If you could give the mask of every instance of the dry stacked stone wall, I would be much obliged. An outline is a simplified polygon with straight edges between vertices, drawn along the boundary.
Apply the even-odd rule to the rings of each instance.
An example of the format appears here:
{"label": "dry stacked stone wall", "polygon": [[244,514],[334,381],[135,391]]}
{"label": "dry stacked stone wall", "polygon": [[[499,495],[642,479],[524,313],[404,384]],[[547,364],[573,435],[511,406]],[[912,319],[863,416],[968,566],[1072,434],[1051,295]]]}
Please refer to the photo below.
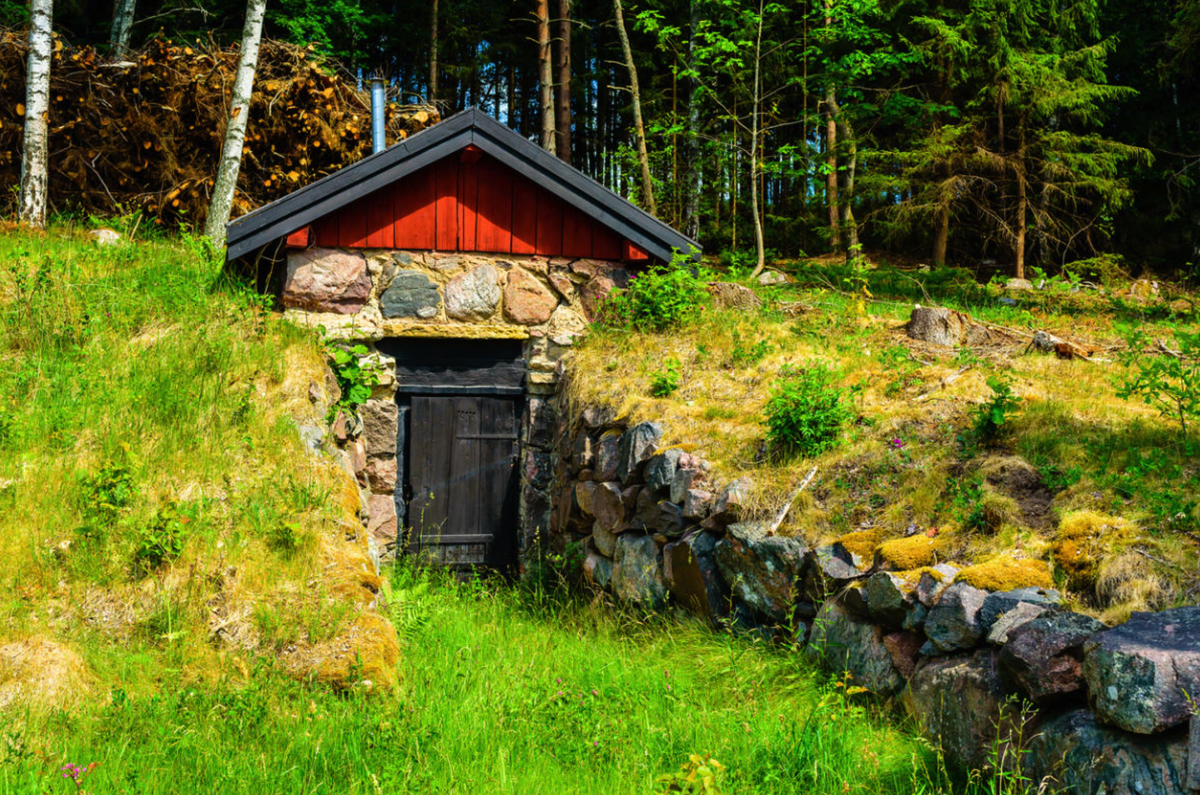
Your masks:
{"label": "dry stacked stone wall", "polygon": [[885,559],[839,543],[811,549],[797,539],[776,535],[741,516],[748,482],[723,483],[705,460],[675,448],[662,448],[663,427],[651,421],[629,426],[606,408],[591,406],[560,416],[554,448],[552,548],[580,545],[586,584],[609,592],[621,602],[653,609],[676,606],[718,623],[797,641],[802,655],[901,705],[957,767],[983,770],[993,763],[997,737],[1008,761],[1038,782],[1052,776],[1054,789],[1091,795],[1184,795],[1200,791],[1200,719],[1189,699],[1200,696],[1200,606],[1137,615],[1113,628],[1064,607],[1059,592],[1031,587],[991,593],[960,580],[958,568],[932,559],[918,569],[900,570]]}
{"label": "dry stacked stone wall", "polygon": [[616,286],[623,285],[629,277],[622,264],[600,260],[408,251],[311,248],[289,253],[282,297],[286,317],[300,324],[322,328],[327,339],[362,344],[369,350],[360,363],[379,374],[380,380],[356,416],[344,414],[335,419],[332,431],[344,462],[362,488],[371,538],[381,560],[394,557],[400,534],[394,496],[398,477],[397,438],[399,418],[395,361],[375,345],[383,339],[507,339],[523,341],[526,396],[521,432],[521,544],[524,549],[547,532],[550,514],[551,446],[555,418],[553,398],[558,391],[563,357],[582,336],[601,301]]}

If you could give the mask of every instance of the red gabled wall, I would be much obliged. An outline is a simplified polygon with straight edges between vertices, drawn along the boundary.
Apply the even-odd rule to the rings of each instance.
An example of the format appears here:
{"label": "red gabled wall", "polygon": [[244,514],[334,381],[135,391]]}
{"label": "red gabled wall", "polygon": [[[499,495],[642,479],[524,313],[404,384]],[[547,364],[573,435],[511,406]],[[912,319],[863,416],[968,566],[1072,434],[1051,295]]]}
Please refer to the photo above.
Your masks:
{"label": "red gabled wall", "polygon": [[483,252],[579,257],[613,260],[645,260],[649,258],[639,247],[487,155],[469,147],[348,205],[312,224],[311,244],[324,247],[374,248]]}

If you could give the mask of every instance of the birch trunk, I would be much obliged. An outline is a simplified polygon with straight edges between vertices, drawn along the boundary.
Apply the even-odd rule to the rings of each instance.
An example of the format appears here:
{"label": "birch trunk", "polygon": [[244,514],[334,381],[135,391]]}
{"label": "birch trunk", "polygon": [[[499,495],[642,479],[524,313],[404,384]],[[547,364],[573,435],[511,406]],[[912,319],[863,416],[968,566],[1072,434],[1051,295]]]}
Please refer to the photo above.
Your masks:
{"label": "birch trunk", "polygon": [[847,244],[846,257],[848,262],[860,254],[859,248],[858,229],[853,215],[852,204],[855,188],[855,181],[857,161],[857,148],[852,126],[839,109],[838,115],[839,119],[840,137],[843,139],[847,154],[847,162],[844,174],[844,183],[840,192],[841,216],[841,229],[847,236]]}
{"label": "birch trunk", "polygon": [[559,18],[559,55],[557,63],[557,78],[558,90],[556,101],[557,153],[560,159],[568,164],[572,162],[571,129],[571,0],[559,0],[558,8]]}
{"label": "birch trunk", "polygon": [[539,103],[541,126],[541,146],[552,154],[556,153],[555,111],[553,103],[553,67],[549,27],[549,0],[538,0],[537,11],[537,28],[539,79]]}
{"label": "birch trunk", "polygon": [[[431,0],[430,56],[429,79],[429,99],[431,103],[436,102],[438,93],[439,47],[438,25],[439,21],[439,0]],[[511,104],[509,112],[511,114]]]}
{"label": "birch trunk", "polygon": [[36,229],[45,228],[48,174],[48,124],[52,39],[51,28],[53,12],[53,0],[31,0],[31,17],[27,66],[24,136],[18,222]]}
{"label": "birch trunk", "polygon": [[614,6],[617,30],[624,54],[630,80],[636,140],[645,208],[651,215],[657,215],[647,151],[644,125],[641,111],[640,94],[636,68],[627,32],[624,24],[621,0],[614,0]]}
{"label": "birch trunk", "polygon": [[754,224],[756,251],[756,266],[751,276],[756,279],[765,268],[765,253],[763,223],[759,212],[760,186],[758,177],[761,172],[759,164],[761,155],[760,144],[761,58],[761,44],[763,24],[763,2],[760,0],[754,59],[754,74],[751,131],[752,138],[750,155],[751,161],[751,206]]}
{"label": "birch trunk", "polygon": [[136,0],[116,0],[114,12],[110,43],[113,56],[118,59],[124,58],[128,53],[135,13]]}
{"label": "birch trunk", "polygon": [[206,234],[216,248],[225,247],[226,225],[230,217],[242,156],[265,13],[266,0],[248,0],[247,10],[238,66],[233,86],[230,110],[220,162],[207,217]]}
{"label": "birch trunk", "polygon": [[[700,230],[699,208],[701,188],[701,170],[699,137],[700,129],[700,106],[701,102],[700,83],[695,77],[690,77],[691,86],[688,111],[686,199],[683,226],[684,234],[693,239],[698,239]],[[702,20],[700,9],[701,0],[690,0],[690,30],[688,50],[689,70],[694,72],[697,68],[696,55],[696,33]]]}

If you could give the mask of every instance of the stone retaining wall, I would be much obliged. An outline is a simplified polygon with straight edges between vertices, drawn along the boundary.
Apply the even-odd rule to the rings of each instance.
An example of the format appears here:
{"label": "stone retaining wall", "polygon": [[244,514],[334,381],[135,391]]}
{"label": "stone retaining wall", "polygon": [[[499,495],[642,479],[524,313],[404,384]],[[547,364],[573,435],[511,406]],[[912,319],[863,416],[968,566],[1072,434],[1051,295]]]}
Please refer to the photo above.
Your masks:
{"label": "stone retaining wall", "polygon": [[559,420],[554,448],[552,546],[582,545],[586,582],[625,603],[656,609],[678,606],[710,620],[799,641],[802,655],[903,706],[955,766],[983,770],[994,762],[992,751],[999,737],[1008,765],[1019,765],[1036,782],[1052,777],[1051,791],[1115,795],[1183,795],[1200,789],[1200,723],[1187,696],[1200,697],[1200,606],[1136,615],[1114,629],[1062,607],[1058,592],[1033,588],[991,593],[958,580],[958,568],[941,562],[905,572],[839,543],[815,549],[739,519],[747,483],[722,483],[704,460],[675,448],[660,449],[663,428],[651,421],[629,427],[607,409],[591,406]]}
{"label": "stone retaining wall", "polygon": [[614,286],[622,285],[630,278],[621,264],[599,260],[407,251],[313,248],[289,253],[282,295],[286,318],[302,325],[321,327],[327,339],[364,344],[369,352],[360,363],[380,373],[380,380],[357,417],[339,416],[332,429],[346,465],[363,489],[371,539],[381,560],[394,557],[398,536],[396,504],[398,407],[395,362],[374,344],[388,338],[487,339],[522,339],[526,373],[526,399],[521,431],[521,542],[523,550],[547,530],[549,519],[550,444],[554,418],[550,400],[557,392],[561,371],[558,363],[585,331],[598,305]]}

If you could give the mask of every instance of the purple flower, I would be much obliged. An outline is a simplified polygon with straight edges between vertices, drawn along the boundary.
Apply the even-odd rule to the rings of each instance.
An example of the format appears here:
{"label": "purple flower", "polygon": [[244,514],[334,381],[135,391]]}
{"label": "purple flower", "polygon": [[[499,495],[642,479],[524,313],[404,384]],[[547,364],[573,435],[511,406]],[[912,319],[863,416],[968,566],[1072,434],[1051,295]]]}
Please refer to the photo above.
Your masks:
{"label": "purple flower", "polygon": [[590,691],[593,696],[598,696],[598,691],[594,689]]}

